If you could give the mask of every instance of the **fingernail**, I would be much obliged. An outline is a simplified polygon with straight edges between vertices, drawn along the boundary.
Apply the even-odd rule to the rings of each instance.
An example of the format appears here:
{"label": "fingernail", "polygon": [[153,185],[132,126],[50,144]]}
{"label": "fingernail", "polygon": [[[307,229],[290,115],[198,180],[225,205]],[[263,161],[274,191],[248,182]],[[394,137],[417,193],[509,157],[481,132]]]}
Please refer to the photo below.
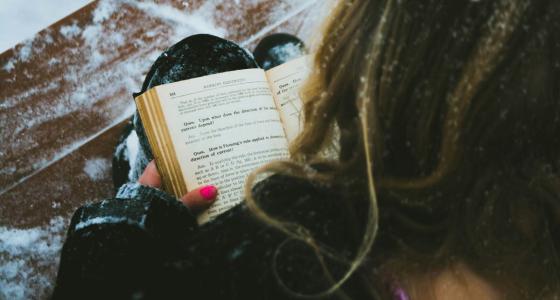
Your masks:
{"label": "fingernail", "polygon": [[201,195],[204,199],[208,201],[212,200],[216,197],[217,193],[217,188],[211,184],[200,189],[199,191]]}

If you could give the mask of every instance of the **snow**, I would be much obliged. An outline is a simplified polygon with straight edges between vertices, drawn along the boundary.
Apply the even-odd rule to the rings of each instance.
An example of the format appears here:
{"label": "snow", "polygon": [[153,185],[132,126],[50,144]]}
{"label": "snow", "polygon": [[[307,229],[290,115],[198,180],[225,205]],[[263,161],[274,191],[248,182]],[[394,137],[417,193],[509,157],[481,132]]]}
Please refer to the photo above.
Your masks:
{"label": "snow", "polygon": [[55,58],[51,58],[48,63],[49,66],[52,66],[58,64],[60,61],[59,60]]}
{"label": "snow", "polygon": [[[44,159],[37,162],[33,165],[35,171],[24,177],[16,181],[11,185],[7,187],[0,191],[0,196],[8,192],[18,185],[42,171],[67,156],[71,154],[87,143],[95,139],[106,132],[111,129],[125,120],[130,118],[127,113],[124,116],[116,120],[112,123],[96,133],[92,136],[79,140],[71,144],[65,146],[58,152],[51,156],[51,160]],[[134,107],[131,105],[129,112],[131,115],[134,110]]]}
{"label": "snow", "polygon": [[9,175],[14,173],[18,170],[14,167],[8,167],[10,168],[5,168],[0,170],[0,174],[5,174]]}
{"label": "snow", "polygon": [[[40,94],[51,91],[59,87],[59,84],[56,82],[42,82],[35,87],[27,90],[19,94],[14,96],[10,99],[5,99],[0,105],[0,109],[10,108],[18,104],[35,95]],[[23,128],[23,124],[20,124],[20,127]]]}
{"label": "snow", "polygon": [[81,32],[81,28],[74,22],[74,23],[70,25],[62,26],[59,31],[65,38],[70,39],[75,38],[73,37],[79,36]]}
{"label": "snow", "polygon": [[105,217],[97,217],[86,220],[79,223],[74,227],[76,231],[87,227],[92,225],[101,224],[112,224],[126,222],[128,219],[125,217],[112,217],[109,216]]}
{"label": "snow", "polygon": [[130,170],[128,176],[129,180],[133,181],[134,179],[135,181],[135,171],[137,174],[138,170],[137,172],[136,162],[140,145],[139,144],[139,140],[135,130],[132,130],[130,135],[127,137],[126,142],[126,149],[127,157],[129,161]]}
{"label": "snow", "polygon": [[3,30],[0,36],[0,53],[5,51],[22,41],[33,37],[39,31],[92,1],[93,0],[27,0],[23,1],[19,0],[2,0],[0,3],[0,28],[6,29],[10,30]]}
{"label": "snow", "polygon": [[106,20],[113,14],[116,9],[116,5],[115,7],[116,2],[112,1],[99,1],[95,13],[93,17],[93,22],[96,23],[100,23]]}
{"label": "snow", "polygon": [[15,67],[14,61],[13,60],[9,60],[2,68],[4,70],[7,72],[8,72],[12,71]]}
{"label": "snow", "polygon": [[[57,216],[50,220],[47,226],[36,227],[25,229],[16,229],[4,226],[0,226],[0,299],[27,299],[37,296],[37,288],[47,289],[52,288],[53,279],[51,274],[55,274],[63,241],[68,218]],[[45,268],[49,269],[50,272],[38,271]]]}
{"label": "snow", "polygon": [[285,61],[300,56],[302,51],[298,45],[294,43],[288,43],[286,44],[281,46],[275,47],[272,49],[273,54],[279,58]]}
{"label": "snow", "polygon": [[135,3],[135,6],[140,9],[153,16],[157,17],[166,22],[175,30],[172,40],[178,41],[189,35],[193,35],[193,31],[199,33],[207,33],[222,37],[226,34],[226,30],[224,28],[220,28],[213,24],[210,20],[213,20],[212,13],[215,7],[215,3],[208,1],[198,9],[190,13],[185,12],[169,5],[160,5],[150,2],[139,2]]}
{"label": "snow", "polygon": [[15,67],[15,63],[19,61],[21,62],[25,62],[29,60],[29,59],[33,53],[32,43],[32,39],[28,39],[24,41],[23,41],[18,49],[14,57],[9,60],[2,68],[4,70],[8,72],[11,72]]}
{"label": "snow", "polygon": [[111,166],[110,161],[104,158],[95,158],[86,160],[83,170],[88,175],[91,180],[95,181],[99,181],[105,178],[109,177],[110,171]]}
{"label": "snow", "polygon": [[25,61],[29,60],[30,57],[32,52],[32,40],[27,40],[23,43],[23,47],[21,47],[18,54],[19,58],[21,61]]}
{"label": "snow", "polygon": [[[277,46],[269,50],[269,54],[274,58],[274,61],[282,61],[284,62],[289,61],[303,55],[303,52],[299,45],[295,43],[288,43],[283,45]],[[268,60],[264,62],[263,69],[269,69],[271,63]]]}
{"label": "snow", "polygon": [[263,28],[245,40],[239,43],[243,48],[249,45],[260,38],[264,37],[267,34],[272,30],[279,26],[283,23],[299,14],[307,8],[316,3],[317,0],[309,0],[305,1],[299,1],[304,3],[300,5],[295,9],[288,13],[282,11],[282,16],[275,22]]}

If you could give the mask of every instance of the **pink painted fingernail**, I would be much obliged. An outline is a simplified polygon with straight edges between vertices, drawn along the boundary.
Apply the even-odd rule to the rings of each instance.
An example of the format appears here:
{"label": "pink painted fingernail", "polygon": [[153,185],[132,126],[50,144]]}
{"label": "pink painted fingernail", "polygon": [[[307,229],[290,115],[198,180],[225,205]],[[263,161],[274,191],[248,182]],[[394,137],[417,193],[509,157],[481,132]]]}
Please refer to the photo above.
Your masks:
{"label": "pink painted fingernail", "polygon": [[200,189],[199,191],[201,195],[204,199],[208,201],[212,200],[216,197],[217,193],[217,188],[211,184]]}

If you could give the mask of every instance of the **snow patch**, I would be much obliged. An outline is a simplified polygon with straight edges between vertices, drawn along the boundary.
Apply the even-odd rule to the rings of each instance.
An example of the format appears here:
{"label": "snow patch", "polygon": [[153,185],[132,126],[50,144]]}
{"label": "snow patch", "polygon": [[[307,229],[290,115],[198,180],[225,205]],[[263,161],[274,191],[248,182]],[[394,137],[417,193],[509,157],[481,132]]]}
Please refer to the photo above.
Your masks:
{"label": "snow patch", "polygon": [[129,162],[130,169],[129,170],[128,176],[129,180],[134,180],[136,161],[139,149],[140,146],[138,137],[135,130],[132,130],[126,140],[126,147],[127,151],[126,151]]}
{"label": "snow patch", "polygon": [[3,70],[5,70],[7,72],[11,72],[15,67],[15,61],[12,59],[10,59],[5,65],[4,63]]}
{"label": "snow patch", "polygon": [[[50,92],[55,89],[59,88],[59,83],[54,81],[49,82],[45,81],[39,84],[35,87],[29,89],[19,94],[15,95],[11,98],[6,100],[0,104],[0,108],[6,108],[4,109],[10,108],[18,104],[20,104],[26,100],[34,96],[41,94],[45,94]],[[22,128],[28,128],[27,124],[19,124],[14,133],[18,133]]]}
{"label": "snow patch", "polygon": [[93,16],[93,22],[96,23],[100,23],[106,20],[116,11],[117,7],[116,3],[113,2],[115,1],[99,1]]}
{"label": "snow patch", "polygon": [[[317,0],[311,0],[303,1],[299,0],[297,1],[289,1],[280,5],[281,7],[273,12],[269,18],[277,20],[273,23],[266,26],[248,38],[244,41],[240,43],[239,42],[240,46],[245,47],[249,45],[258,39],[266,35],[276,28],[281,25],[285,22],[294,17],[309,7],[317,2]],[[299,4],[296,9],[288,10],[288,6],[289,7],[295,6],[295,2]]]}
{"label": "snow patch", "polygon": [[[25,39],[37,37],[38,32],[92,1],[93,0],[53,0],[49,1],[41,0],[0,0],[0,28],[2,28],[0,42],[0,53],[6,51]],[[45,36],[45,42],[49,43],[49,38]]]}
{"label": "snow patch", "polygon": [[48,65],[51,66],[58,64],[60,61],[60,60],[56,58],[52,58],[48,61]]}
{"label": "snow patch", "polygon": [[18,55],[19,59],[24,62],[28,60],[31,56],[32,52],[32,40],[30,39],[24,42],[19,50]]}
{"label": "snow patch", "polygon": [[28,61],[33,53],[32,40],[28,39],[24,41],[15,54],[15,55],[1,68],[7,72],[11,72],[15,67],[15,63],[19,61],[20,62],[24,62]]}
{"label": "snow patch", "polygon": [[80,35],[81,31],[81,29],[77,24],[75,21],[72,25],[62,26],[59,31],[66,39],[71,39],[75,37]]}
{"label": "snow patch", "polygon": [[54,40],[51,34],[49,33],[47,33],[44,37],[44,41],[46,44],[50,44],[54,42]]}
{"label": "snow patch", "polygon": [[[53,288],[54,276],[58,267],[59,257],[67,224],[67,218],[58,216],[50,220],[49,225],[45,226],[22,229],[0,226],[0,299],[29,299],[41,294],[45,296],[49,294]],[[50,272],[45,272],[46,268]]]}
{"label": "snow patch", "polygon": [[152,16],[157,17],[166,22],[173,28],[175,29],[173,40],[178,41],[190,35],[198,33],[205,33],[215,35],[221,37],[225,36],[227,30],[218,27],[209,20],[215,19],[211,16],[215,9],[216,4],[208,1],[196,10],[189,13],[168,5],[158,4],[147,2],[138,2],[134,3],[136,7],[142,10],[147,14]]}
{"label": "snow patch", "polygon": [[17,171],[17,168],[12,166],[13,167],[6,167],[2,169],[0,169],[0,175],[11,175]]}
{"label": "snow patch", "polygon": [[[277,46],[270,49],[269,53],[272,57],[275,62],[286,62],[294,59],[303,55],[304,54],[302,50],[298,44],[294,43],[288,43],[286,44]],[[271,67],[271,61],[267,60],[264,62],[263,69],[267,69]]]}
{"label": "snow patch", "polygon": [[126,222],[129,220],[125,217],[115,217],[107,216],[105,217],[97,217],[86,220],[81,222],[76,225],[74,229],[75,231],[88,227],[92,225],[101,224],[112,224]]}
{"label": "snow patch", "polygon": [[281,46],[275,47],[272,49],[273,55],[277,56],[280,59],[284,61],[288,61],[288,60],[296,58],[302,55],[303,54],[301,49],[298,44],[292,43],[288,43],[286,44]]}
{"label": "snow patch", "polygon": [[102,158],[96,158],[92,159],[89,159],[86,161],[83,169],[90,179],[94,181],[99,181],[104,179],[110,170],[110,163],[108,159]]}
{"label": "snow patch", "polygon": [[110,40],[112,44],[117,45],[124,45],[125,43],[125,38],[122,33],[116,32],[114,34],[110,35]]}

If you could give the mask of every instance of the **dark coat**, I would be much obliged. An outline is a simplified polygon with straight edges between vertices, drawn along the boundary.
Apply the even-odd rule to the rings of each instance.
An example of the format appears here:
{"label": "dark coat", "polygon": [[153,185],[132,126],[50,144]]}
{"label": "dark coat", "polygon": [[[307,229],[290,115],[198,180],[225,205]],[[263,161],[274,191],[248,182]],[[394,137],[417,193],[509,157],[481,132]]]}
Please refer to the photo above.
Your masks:
{"label": "dark coat", "polygon": [[[59,272],[53,299],[65,298],[80,299],[86,298],[157,299],[179,298],[184,299],[286,299],[297,298],[295,293],[310,295],[326,290],[329,284],[313,251],[303,243],[256,219],[243,203],[202,226],[198,226],[194,216],[179,201],[156,189],[143,187],[134,199],[113,199],[82,207],[74,213],[62,252]],[[266,211],[286,222],[298,222],[310,230],[321,246],[346,258],[351,258],[361,239],[356,230],[358,216],[352,216],[336,189],[299,179],[276,175],[258,184],[253,193]],[[344,285],[344,291],[355,299],[365,299],[356,276]],[[334,278],[339,278],[347,268],[347,263],[325,257],[325,261]]]}

